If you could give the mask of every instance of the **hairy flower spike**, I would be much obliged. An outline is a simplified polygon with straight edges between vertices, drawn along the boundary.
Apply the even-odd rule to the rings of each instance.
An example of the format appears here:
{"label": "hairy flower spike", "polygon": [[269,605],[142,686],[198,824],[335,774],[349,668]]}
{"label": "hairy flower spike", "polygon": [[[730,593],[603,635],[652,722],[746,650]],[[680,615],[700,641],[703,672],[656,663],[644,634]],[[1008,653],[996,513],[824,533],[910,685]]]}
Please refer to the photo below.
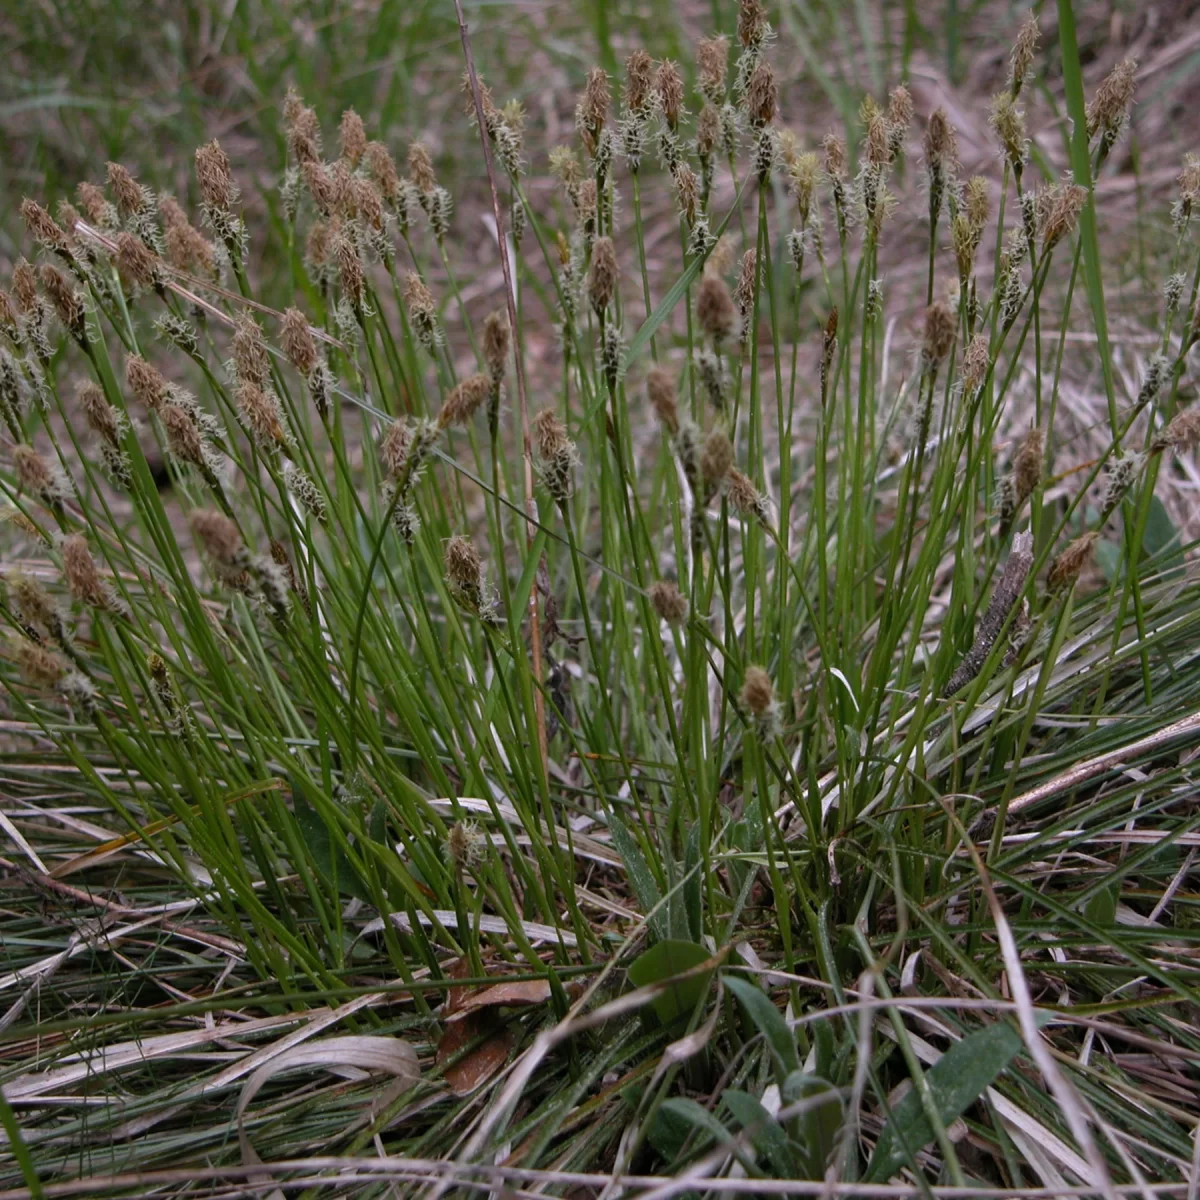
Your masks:
{"label": "hairy flower spike", "polygon": [[324,522],[327,514],[325,498],[312,478],[304,471],[288,460],[283,466],[283,477],[286,488],[309,514],[318,522]]}
{"label": "hairy flower spike", "polygon": [[726,494],[730,507],[742,517],[755,520],[765,527],[770,525],[770,506],[749,477],[736,468],[731,468],[726,478]]}
{"label": "hairy flower spike", "polygon": [[750,338],[753,311],[758,282],[758,265],[757,250],[748,248],[744,253],[740,263],[739,276],[733,293],[733,297],[742,321],[741,339],[744,346]]}
{"label": "hairy flower spike", "polygon": [[687,621],[690,605],[675,583],[668,581],[656,581],[649,586],[648,593],[652,606],[658,617],[672,627],[681,626]]}
{"label": "hairy flower spike", "polygon": [[769,29],[765,8],[760,0],[738,0],[737,36],[744,49],[758,49],[768,37]]}
{"label": "hairy flower spike", "polygon": [[27,641],[19,641],[13,651],[22,677],[30,686],[42,689],[48,689],[56,687],[66,674],[68,669],[66,664],[58,655],[44,647]]}
{"label": "hairy flower spike", "polygon": [[116,408],[109,404],[101,388],[89,380],[78,384],[76,395],[78,403],[90,428],[108,444],[114,447],[118,445],[124,426],[125,420],[123,416]]}
{"label": "hairy flower spike", "polygon": [[342,293],[356,309],[361,308],[365,283],[363,267],[357,246],[345,230],[337,232],[330,247],[336,264]]}
{"label": "hairy flower spike", "polygon": [[1033,561],[1033,537],[1029,532],[1021,532],[1014,536],[1011,550],[995,586],[988,606],[978,625],[974,642],[948,681],[943,691],[944,696],[952,696],[976,678],[986,662],[1010,614],[1021,598]]}
{"label": "hairy flower spike", "polygon": [[586,148],[590,154],[595,155],[601,134],[607,121],[610,99],[608,75],[600,68],[596,67],[589,72],[584,90],[576,106],[575,120],[577,129]]}
{"label": "hairy flower spike", "polygon": [[889,157],[894,160],[901,154],[908,131],[914,115],[914,107],[911,95],[906,87],[899,85],[890,92],[887,118],[887,130]]}
{"label": "hairy flower spike", "polygon": [[1110,461],[1106,473],[1105,490],[1102,498],[1100,524],[1105,523],[1119,505],[1143,466],[1145,459],[1141,453],[1128,453]]}
{"label": "hairy flower spike", "polygon": [[1015,99],[1019,94],[1030,73],[1039,41],[1040,33],[1036,15],[1030,10],[1020,28],[1010,58],[1008,81],[1009,91]]}
{"label": "hairy flower spike", "polygon": [[270,362],[269,353],[258,322],[248,310],[244,310],[236,319],[232,341],[232,358],[234,371],[239,382],[251,384],[261,388],[267,385],[270,375]]}
{"label": "hairy flower spike", "polygon": [[992,99],[989,116],[989,123],[1000,145],[1005,157],[1016,173],[1021,173],[1028,155],[1028,141],[1023,110],[1016,102],[1010,91],[997,93]]}
{"label": "hairy flower spike", "polygon": [[1087,132],[1090,140],[1100,134],[1105,148],[1110,148],[1120,136],[1128,122],[1129,110],[1136,87],[1136,60],[1126,59],[1117,64],[1101,84],[1086,110]]}
{"label": "hairy flower spike", "polygon": [[551,496],[560,505],[565,503],[574,492],[573,472],[578,459],[575,446],[568,438],[566,427],[553,409],[547,407],[536,414],[532,425],[542,480]]}
{"label": "hairy flower spike", "polygon": [[777,109],[777,86],[773,69],[765,60],[760,60],[748,81],[745,97],[745,107],[751,126],[756,129],[760,129],[774,120]]}
{"label": "hairy flower spike", "polygon": [[126,361],[126,379],[129,387],[136,399],[152,412],[160,408],[166,399],[168,384],[160,372],[144,359],[136,355],[130,355]]}
{"label": "hairy flower spike", "polygon": [[409,311],[409,318],[418,340],[431,355],[435,354],[437,346],[441,343],[441,336],[436,317],[436,303],[432,294],[419,275],[411,271],[405,278],[404,295]]}
{"label": "hairy flower spike", "polygon": [[466,611],[483,619],[489,624],[498,622],[494,601],[486,594],[482,563],[478,553],[471,541],[465,536],[458,535],[449,539],[444,550],[444,562],[447,585],[453,599]]}

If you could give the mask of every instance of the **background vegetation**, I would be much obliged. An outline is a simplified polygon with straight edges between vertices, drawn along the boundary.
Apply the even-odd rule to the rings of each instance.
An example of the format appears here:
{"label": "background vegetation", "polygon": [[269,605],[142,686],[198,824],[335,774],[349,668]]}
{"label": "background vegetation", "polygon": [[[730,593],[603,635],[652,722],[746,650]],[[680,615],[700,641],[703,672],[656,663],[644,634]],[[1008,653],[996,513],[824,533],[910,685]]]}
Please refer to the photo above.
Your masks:
{"label": "background vegetation", "polygon": [[387,1195],[431,1189],[667,1194],[754,1190],[1011,1194],[1186,1194],[1197,1182],[1196,752],[1200,737],[1194,456],[1200,167],[1190,160],[1200,29],[1189,5],[1035,5],[1035,17],[1001,4],[468,4],[473,87],[453,5],[121,4],[9,5],[0,20],[10,59],[0,98],[0,352],[4,706],[0,735],[0,1183],[9,1195]]}

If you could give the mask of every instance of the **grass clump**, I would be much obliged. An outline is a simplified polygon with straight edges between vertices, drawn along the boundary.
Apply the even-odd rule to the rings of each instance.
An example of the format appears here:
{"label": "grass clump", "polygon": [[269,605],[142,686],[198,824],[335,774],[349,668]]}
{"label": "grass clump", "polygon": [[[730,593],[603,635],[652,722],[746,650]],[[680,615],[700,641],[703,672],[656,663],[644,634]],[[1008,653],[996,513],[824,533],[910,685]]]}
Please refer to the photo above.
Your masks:
{"label": "grass clump", "polygon": [[[4,575],[9,951],[2,1175],[12,1185],[106,1176],[113,1196],[147,1185],[203,1192],[279,1176],[314,1189],[338,1159],[339,1188],[382,1196],[392,1184],[598,1186],[614,1174],[691,1174],[689,1189],[723,1190],[736,1176],[873,1186],[1079,1187],[1099,1196],[1145,1180],[1184,1181],[1196,1122],[1190,748],[1200,735],[1196,576],[1154,491],[1198,438],[1184,383],[1198,324],[1194,162],[1184,165],[1157,348],[1127,399],[1110,390],[1106,450],[1081,462],[1062,402],[1065,345],[1080,290],[1102,320],[1091,183],[1119,143],[1133,96],[1133,67],[1120,64],[1089,103],[1074,175],[1052,179],[1030,159],[1023,111],[1038,27],[1021,26],[1005,89],[992,106],[999,179],[962,178],[953,124],[898,86],[818,143],[785,128],[766,10],[743,0],[734,32],[701,42],[694,93],[676,64],[633,52],[620,87],[600,68],[587,74],[571,146],[532,147],[519,105],[499,105],[467,56],[466,97],[504,253],[499,285],[471,288],[455,245],[456,202],[420,141],[402,156],[347,110],[335,143],[297,92],[286,95],[277,235],[253,227],[236,165],[215,140],[196,150],[197,218],[116,164],[55,217],[30,199],[23,215],[42,262],[19,262],[0,297]],[[901,305],[884,285],[902,210],[921,223],[921,288]],[[282,310],[255,293],[257,239],[280,237],[293,288]],[[531,195],[527,162],[548,152],[559,191]],[[650,249],[659,196],[673,213]]]}

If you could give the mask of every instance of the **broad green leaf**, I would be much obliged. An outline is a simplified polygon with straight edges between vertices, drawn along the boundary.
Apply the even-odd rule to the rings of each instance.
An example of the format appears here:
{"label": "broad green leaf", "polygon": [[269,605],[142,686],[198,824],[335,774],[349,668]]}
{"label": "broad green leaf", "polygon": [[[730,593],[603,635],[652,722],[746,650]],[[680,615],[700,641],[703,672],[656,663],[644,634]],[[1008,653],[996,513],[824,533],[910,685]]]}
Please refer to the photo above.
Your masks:
{"label": "broad green leaf", "polygon": [[[925,1076],[938,1113],[946,1126],[954,1121],[983,1093],[1023,1047],[1020,1035],[1007,1024],[997,1023],[969,1035],[957,1043],[935,1063]],[[891,1119],[882,1132],[863,1179],[868,1182],[884,1182],[910,1161],[910,1155],[933,1140],[934,1136],[916,1090],[910,1090],[893,1109]]]}
{"label": "broad green leaf", "polygon": [[[650,914],[661,902],[661,893],[657,883],[633,836],[615,813],[610,813],[608,821],[614,847],[624,863],[633,890],[643,914]],[[664,940],[669,937],[668,916],[661,909],[649,917],[650,929],[657,940]]]}
{"label": "broad green leaf", "polygon": [[782,1089],[783,1101],[789,1105],[805,1099],[813,1102],[799,1117],[805,1144],[806,1178],[823,1179],[826,1166],[834,1149],[843,1122],[843,1107],[839,1091],[826,1079],[793,1071],[788,1077]]}
{"label": "broad green leaf", "polygon": [[743,1130],[747,1131],[756,1152],[768,1165],[775,1176],[786,1179],[801,1177],[798,1157],[784,1130],[758,1099],[746,1092],[728,1088],[721,1096],[721,1101]]}
{"label": "broad green leaf", "polygon": [[771,1052],[774,1072],[777,1082],[781,1088],[790,1073],[801,1069],[794,1036],[783,1016],[759,986],[739,976],[729,974],[723,981],[740,1003],[748,1021],[763,1035]]}
{"label": "broad green leaf", "polygon": [[[692,942],[667,939],[659,942],[637,958],[630,966],[628,974],[634,985],[640,988],[678,976],[708,961],[710,956],[703,946]],[[651,1003],[659,1020],[665,1025],[670,1025],[678,1019],[690,1015],[709,986],[712,971],[706,971],[672,984]]]}
{"label": "broad green leaf", "polygon": [[291,778],[293,797],[293,809],[298,827],[314,864],[325,882],[336,887],[343,894],[370,901],[370,893],[331,833],[326,823],[306,795],[307,785],[300,776],[293,774]]}

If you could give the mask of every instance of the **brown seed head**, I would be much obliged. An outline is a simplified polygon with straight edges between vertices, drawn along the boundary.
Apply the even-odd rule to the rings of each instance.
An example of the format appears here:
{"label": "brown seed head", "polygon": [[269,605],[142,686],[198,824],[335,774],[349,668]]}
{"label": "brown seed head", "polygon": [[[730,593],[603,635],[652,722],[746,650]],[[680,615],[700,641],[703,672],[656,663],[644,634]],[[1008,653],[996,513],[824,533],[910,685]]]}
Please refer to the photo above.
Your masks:
{"label": "brown seed head", "polygon": [[947,116],[945,110],[939,107],[932,112],[927,123],[923,145],[926,162],[931,169],[946,169],[953,170],[958,160],[957,135]]}
{"label": "brown seed head", "polygon": [[839,136],[834,133],[830,133],[825,135],[822,141],[823,157],[823,168],[827,176],[832,179],[842,180],[846,177],[847,161],[847,156],[845,144]]}
{"label": "brown seed head", "polygon": [[195,151],[195,163],[197,180],[204,202],[212,209],[224,212],[230,211],[238,199],[238,191],[234,183],[229,160],[218,141],[215,139]]}
{"label": "brown seed head", "polygon": [[364,285],[364,275],[362,263],[358,250],[352,238],[344,230],[340,230],[333,239],[331,246],[333,258],[338,270],[340,284],[343,295],[356,307],[361,305]]}
{"label": "brown seed head", "polygon": [[116,446],[119,442],[121,427],[117,411],[108,402],[101,388],[91,381],[85,381],[79,384],[76,394],[78,404],[82,410],[89,427],[111,446]]}
{"label": "brown seed head", "polygon": [[711,156],[721,143],[722,124],[720,112],[712,102],[706,102],[701,109],[696,122],[696,152],[703,157]]}
{"label": "brown seed head", "polygon": [[1089,139],[1102,131],[1111,137],[1119,133],[1125,124],[1136,87],[1136,60],[1126,59],[1117,64],[1101,84],[1086,111],[1087,128]]}
{"label": "brown seed head", "polygon": [[756,519],[765,524],[767,512],[765,501],[751,479],[743,472],[735,468],[730,468],[726,480],[726,494],[730,507],[741,516]]}
{"label": "brown seed head", "polygon": [[354,109],[348,109],[343,112],[339,130],[342,155],[352,167],[356,167],[365,154],[367,141],[363,120]]}
{"label": "brown seed head", "polygon": [[1049,200],[1042,231],[1044,253],[1049,250],[1074,230],[1087,198],[1087,191],[1084,187],[1074,184],[1065,184],[1054,188]]}
{"label": "brown seed head", "polygon": [[740,265],[738,279],[734,290],[733,297],[739,310],[745,319],[753,308],[758,278],[758,262],[756,249],[752,248],[744,251]]}
{"label": "brown seed head", "polygon": [[483,358],[493,379],[498,380],[504,377],[511,344],[511,333],[507,312],[503,310],[498,310],[489,314],[485,319],[483,328],[482,349]]}
{"label": "brown seed head", "polygon": [[964,392],[970,397],[984,380],[990,360],[989,344],[987,334],[980,333],[975,335],[969,344],[964,355],[962,375]]}
{"label": "brown seed head", "polygon": [[21,204],[21,214],[27,230],[36,241],[48,249],[64,252],[68,249],[67,236],[48,211],[31,199],[25,197]]}
{"label": "brown seed head", "polygon": [[237,526],[232,520],[216,510],[194,510],[189,517],[189,523],[192,533],[205,553],[219,566],[226,569],[244,569],[247,553]]}
{"label": "brown seed head", "polygon": [[28,444],[19,443],[13,446],[12,455],[20,489],[24,492],[45,499],[57,495],[60,490],[60,485],[54,470],[43,456]]}
{"label": "brown seed head", "polygon": [[728,287],[721,278],[706,272],[702,277],[697,294],[696,311],[698,323],[705,334],[718,344],[722,341],[735,335],[738,324],[738,312]]}
{"label": "brown seed head", "polygon": [[737,35],[742,46],[746,48],[756,48],[762,45],[767,29],[766,10],[760,0],[738,0]]}
{"label": "brown seed head", "polygon": [[697,176],[686,162],[680,161],[673,174],[677,201],[679,210],[689,227],[694,224],[700,199],[700,185]]}
{"label": "brown seed head", "polygon": [[870,96],[866,96],[862,106],[862,117],[866,131],[865,154],[868,163],[881,168],[891,161],[892,153],[887,118]]}
{"label": "brown seed head", "polygon": [[12,276],[13,295],[22,313],[32,316],[38,312],[40,305],[36,272],[30,263],[22,257],[13,267]]}
{"label": "brown seed head", "polygon": [[967,182],[964,191],[964,208],[969,223],[974,233],[981,233],[989,218],[990,212],[990,199],[988,181],[980,176],[972,176]]}
{"label": "brown seed head", "polygon": [[400,189],[400,178],[394,159],[385,145],[378,141],[369,141],[364,148],[364,156],[367,168],[379,189],[385,201],[390,204],[395,204],[398,198]]}
{"label": "brown seed head", "polygon": [[60,547],[63,560],[63,572],[71,592],[75,599],[92,608],[109,608],[109,588],[100,573],[84,535],[77,533],[64,538]]}
{"label": "brown seed head", "polygon": [[677,64],[670,60],[664,60],[659,64],[655,77],[654,90],[660,110],[669,127],[673,131],[677,129],[683,109],[684,84]]}
{"label": "brown seed head", "polygon": [[588,81],[575,108],[575,124],[588,151],[594,154],[608,118],[608,75],[597,66],[588,72]]}
{"label": "brown seed head", "polygon": [[1013,473],[1016,490],[1016,500],[1018,508],[1031,495],[1041,479],[1045,444],[1045,434],[1040,428],[1034,427],[1024,435],[1013,460]]}
{"label": "brown seed head", "polygon": [[394,479],[399,479],[405,472],[412,441],[412,429],[404,419],[398,419],[390,425],[380,444],[380,454],[381,460],[389,476]]}
{"label": "brown seed head", "polygon": [[412,181],[423,194],[429,195],[437,188],[437,181],[429,151],[423,142],[413,142],[409,149],[407,159],[408,172]]}
{"label": "brown seed head", "polygon": [[159,414],[167,436],[168,447],[172,455],[181,462],[200,467],[207,466],[208,461],[202,436],[194,420],[189,412],[176,403],[166,403],[162,408]]}
{"label": "brown seed head", "polygon": [[625,63],[626,73],[623,98],[626,111],[635,114],[644,114],[649,107],[652,98],[655,64],[651,56],[643,49],[636,49],[627,58]]}
{"label": "brown seed head", "polygon": [[328,224],[318,221],[311,226],[306,241],[305,258],[310,267],[318,269],[323,267],[327,264],[330,254],[331,231]]}
{"label": "brown seed head", "polygon": [[60,199],[57,206],[58,223],[63,232],[67,245],[73,249],[78,248],[78,236],[77,226],[82,219],[77,209],[68,201],[64,199]]}
{"label": "brown seed head", "polygon": [[769,675],[762,667],[751,665],[746,668],[743,678],[743,684],[740,695],[741,701],[755,717],[764,717],[775,702],[775,695],[773,685]]}
{"label": "brown seed head", "polygon": [[572,452],[572,444],[568,436],[566,425],[552,408],[546,408],[539,411],[534,418],[533,431],[538,457],[544,462],[551,462]]}
{"label": "brown seed head", "polygon": [[456,596],[463,598],[477,607],[481,593],[482,564],[479,554],[468,537],[457,535],[448,540],[444,552],[444,562],[447,580]]}
{"label": "brown seed head", "polygon": [[1007,160],[1016,169],[1022,168],[1027,156],[1027,141],[1024,112],[1016,102],[1011,92],[999,92],[992,98],[989,117],[989,122]]}
{"label": "brown seed head", "polygon": [[150,410],[155,411],[161,407],[167,396],[167,382],[159,371],[140,356],[130,355],[126,362],[126,379],[129,387],[136,399]]}
{"label": "brown seed head", "polygon": [[608,237],[596,238],[593,248],[591,264],[588,277],[588,295],[594,310],[598,315],[605,311],[613,299],[619,278],[619,269],[614,245],[612,239]]}
{"label": "brown seed head", "polygon": [[0,328],[4,329],[11,337],[17,336],[19,320],[13,304],[13,299],[7,292],[0,288]]}
{"label": "brown seed head", "polygon": [[299,164],[319,160],[321,149],[321,133],[319,121],[314,110],[304,105],[299,95],[294,88],[289,88],[283,107],[283,112],[289,150]]}
{"label": "brown seed head", "polygon": [[251,381],[242,381],[235,387],[235,399],[243,421],[259,445],[267,446],[283,444],[287,439],[281,416],[279,404],[274,395]]}
{"label": "brown seed head", "polygon": [[702,39],[697,43],[696,54],[699,87],[701,92],[712,105],[719,105],[725,100],[729,42],[725,36],[716,36],[710,39]]}
{"label": "brown seed head", "polygon": [[1180,201],[1190,206],[1196,205],[1200,200],[1200,157],[1193,153],[1189,152],[1184,155],[1182,167],[1177,179]]}
{"label": "brown seed head", "polygon": [[673,581],[656,581],[649,586],[649,597],[657,616],[671,626],[680,626],[686,622],[689,612],[689,602]]}
{"label": "brown seed head", "polygon": [[1167,450],[1177,453],[1183,453],[1200,444],[1200,408],[1190,408],[1179,412],[1153,440],[1150,448],[1152,453],[1160,453]]}
{"label": "brown seed head", "polygon": [[914,111],[913,101],[909,90],[903,85],[899,85],[890,92],[887,119],[890,128],[890,136],[895,137],[897,129],[901,131],[901,136],[906,132],[913,119]]}
{"label": "brown seed head", "polygon": [[939,364],[946,358],[953,346],[956,334],[956,322],[954,314],[945,303],[937,302],[926,309],[922,351],[925,361],[932,366]]}
{"label": "brown seed head", "polygon": [[488,376],[478,373],[472,375],[458,384],[448,393],[438,416],[438,426],[444,429],[451,426],[467,427],[474,415],[488,398],[491,390],[491,382]]}
{"label": "brown seed head", "polygon": [[1051,593],[1064,590],[1075,582],[1091,558],[1094,545],[1100,535],[1095,531],[1089,531],[1074,540],[1053,560],[1047,575],[1047,588]]}
{"label": "brown seed head", "polygon": [[700,469],[705,493],[711,497],[724,483],[731,470],[733,462],[733,447],[726,433],[720,429],[714,429],[706,437],[701,450]]}
{"label": "brown seed head", "polygon": [[77,185],[76,196],[90,224],[102,229],[108,227],[114,214],[101,189],[92,183],[84,181]]}
{"label": "brown seed head", "polygon": [[303,312],[295,308],[287,308],[283,315],[281,330],[281,346],[289,360],[299,373],[306,377],[315,369],[319,361],[319,356],[309,323]]}
{"label": "brown seed head", "polygon": [[115,197],[118,210],[122,218],[127,218],[141,211],[145,204],[146,194],[141,186],[123,165],[109,161],[106,165],[108,182]]}
{"label": "brown seed head", "polygon": [[62,618],[53,600],[37,580],[22,571],[6,572],[5,581],[10,588],[21,623],[55,637],[62,629]]}
{"label": "brown seed head", "polygon": [[679,431],[679,416],[676,383],[672,373],[660,364],[651,367],[647,375],[647,393],[656,416],[669,434],[673,436]]}
{"label": "brown seed head", "polygon": [[404,289],[404,296],[411,316],[419,316],[430,317],[436,312],[436,302],[433,295],[418,274],[410,271],[405,278]]}
{"label": "brown seed head", "polygon": [[22,677],[31,686],[45,689],[54,688],[68,671],[66,664],[58,655],[44,647],[22,640],[16,646],[15,655]]}
{"label": "brown seed head", "polygon": [[139,237],[127,232],[119,232],[116,237],[116,262],[123,278],[136,287],[146,288],[154,286],[158,280],[159,262],[155,254]]}
{"label": "brown seed head", "polygon": [[42,286],[49,298],[59,319],[67,330],[77,338],[81,338],[85,330],[85,308],[81,296],[65,275],[52,265],[43,263],[40,271]]}
{"label": "brown seed head", "polygon": [[240,382],[249,383],[261,388],[266,386],[270,373],[270,362],[268,350],[259,325],[249,310],[243,310],[236,319],[232,341],[232,357],[235,374]]}
{"label": "brown seed head", "polygon": [[1031,10],[1020,27],[1010,59],[1009,88],[1014,97],[1018,95],[1031,70],[1039,40],[1040,33],[1036,16]]}
{"label": "brown seed head", "polygon": [[163,220],[165,245],[168,259],[174,267],[181,271],[198,272],[209,277],[216,274],[216,260],[212,245],[187,219],[183,211],[171,197],[160,197],[159,210]]}

